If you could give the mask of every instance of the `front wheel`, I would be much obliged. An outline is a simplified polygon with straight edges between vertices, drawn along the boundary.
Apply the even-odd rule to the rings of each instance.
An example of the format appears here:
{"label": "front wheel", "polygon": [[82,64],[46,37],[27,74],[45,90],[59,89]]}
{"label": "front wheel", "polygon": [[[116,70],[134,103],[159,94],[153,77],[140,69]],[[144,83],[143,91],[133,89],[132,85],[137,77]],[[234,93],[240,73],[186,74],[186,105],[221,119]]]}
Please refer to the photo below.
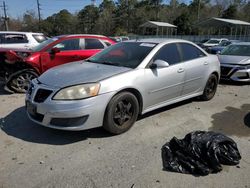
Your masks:
{"label": "front wheel", "polygon": [[139,111],[139,104],[137,99],[132,93],[128,92],[121,92],[113,97],[109,103],[106,110],[104,120],[103,127],[108,131],[114,134],[120,134],[130,129],[137,119]]}
{"label": "front wheel", "polygon": [[6,85],[9,89],[15,92],[21,93],[25,93],[27,90],[29,86],[30,81],[33,79],[38,77],[38,75],[35,71],[31,70],[24,70],[12,75],[11,75]]}
{"label": "front wheel", "polygon": [[211,100],[214,96],[216,92],[218,83],[218,79],[216,75],[212,74],[209,78],[204,89],[203,94],[201,97],[202,100],[206,101]]}

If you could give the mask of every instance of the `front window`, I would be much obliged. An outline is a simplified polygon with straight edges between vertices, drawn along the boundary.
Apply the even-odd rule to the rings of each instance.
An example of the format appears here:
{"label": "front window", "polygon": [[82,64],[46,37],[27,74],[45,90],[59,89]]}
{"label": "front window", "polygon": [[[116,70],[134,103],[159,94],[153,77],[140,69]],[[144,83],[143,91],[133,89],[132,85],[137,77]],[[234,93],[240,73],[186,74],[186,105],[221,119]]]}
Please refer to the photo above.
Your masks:
{"label": "front window", "polygon": [[35,40],[39,43],[43,43],[42,42],[47,40],[47,37],[44,35],[38,34],[34,34],[32,35]]}
{"label": "front window", "polygon": [[218,46],[220,46],[224,47],[229,45],[230,44],[232,43],[229,41],[224,41]]}
{"label": "front window", "polygon": [[45,47],[54,42],[59,39],[55,37],[44,41],[38,45],[32,48],[31,47],[32,51],[36,52],[41,50]]}
{"label": "front window", "polygon": [[227,55],[242,56],[250,56],[250,45],[231,45],[227,47],[221,52],[221,55]]}
{"label": "front window", "polygon": [[95,63],[107,64],[109,65],[126,67],[131,68],[136,68],[143,60],[156,45],[155,43],[132,42],[125,42],[123,43],[119,43],[110,47],[106,49],[94,56],[88,59],[87,61]]}
{"label": "front window", "polygon": [[52,46],[60,49],[60,51],[67,51],[78,50],[82,49],[80,47],[80,39],[78,38],[74,39],[71,39],[65,40],[59,43],[54,46]]}
{"label": "front window", "polygon": [[205,43],[208,44],[219,44],[221,42],[218,40],[210,39],[212,40],[209,40]]}

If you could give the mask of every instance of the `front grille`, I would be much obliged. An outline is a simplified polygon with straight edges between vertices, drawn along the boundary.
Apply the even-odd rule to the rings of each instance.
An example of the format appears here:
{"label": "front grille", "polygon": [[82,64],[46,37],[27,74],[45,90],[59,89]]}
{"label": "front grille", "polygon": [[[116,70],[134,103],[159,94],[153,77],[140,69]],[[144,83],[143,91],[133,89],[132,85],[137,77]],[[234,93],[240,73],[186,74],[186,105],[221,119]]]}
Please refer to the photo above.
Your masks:
{"label": "front grille", "polygon": [[74,127],[82,125],[87,121],[88,117],[88,115],[84,115],[86,116],[71,118],[52,118],[50,122],[51,125],[63,127]]}
{"label": "front grille", "polygon": [[227,67],[221,66],[221,75],[224,76],[228,76],[228,75],[232,69],[234,67]]}
{"label": "front grille", "polygon": [[38,90],[35,96],[34,101],[38,103],[41,103],[45,101],[53,91],[45,89],[38,89]]}

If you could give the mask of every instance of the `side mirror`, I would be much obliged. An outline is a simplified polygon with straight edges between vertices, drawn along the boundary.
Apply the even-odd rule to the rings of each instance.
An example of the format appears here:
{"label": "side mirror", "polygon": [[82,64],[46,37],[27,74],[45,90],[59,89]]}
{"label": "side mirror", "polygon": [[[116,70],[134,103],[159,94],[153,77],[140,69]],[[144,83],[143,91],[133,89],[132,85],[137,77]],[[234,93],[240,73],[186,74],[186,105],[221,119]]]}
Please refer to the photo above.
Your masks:
{"label": "side mirror", "polygon": [[50,52],[51,54],[55,54],[60,52],[60,49],[56,47],[52,48]]}
{"label": "side mirror", "polygon": [[162,68],[169,67],[169,63],[163,60],[158,59],[154,61],[150,66],[151,69]]}

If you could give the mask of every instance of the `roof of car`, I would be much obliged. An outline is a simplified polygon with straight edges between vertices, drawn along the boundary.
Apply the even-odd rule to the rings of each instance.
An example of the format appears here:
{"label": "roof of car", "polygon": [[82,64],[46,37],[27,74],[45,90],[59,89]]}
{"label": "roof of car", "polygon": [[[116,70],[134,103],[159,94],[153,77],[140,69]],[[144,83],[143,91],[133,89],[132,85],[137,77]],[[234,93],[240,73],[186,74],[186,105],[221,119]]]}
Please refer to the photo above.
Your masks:
{"label": "roof of car", "polygon": [[140,39],[130,40],[127,42],[136,42],[134,41],[139,42],[143,42],[152,43],[156,43],[171,42],[190,42],[190,41],[179,39],[162,38],[149,38],[147,39]]}
{"label": "roof of car", "polygon": [[82,37],[86,36],[99,37],[107,37],[102,35],[87,34],[70,34],[68,35],[63,35],[57,36],[55,37],[60,38],[75,37]]}
{"label": "roof of car", "polygon": [[13,34],[11,33],[16,34],[44,34],[42,33],[37,33],[31,32],[27,32],[13,31],[0,31],[0,33],[9,33]]}

